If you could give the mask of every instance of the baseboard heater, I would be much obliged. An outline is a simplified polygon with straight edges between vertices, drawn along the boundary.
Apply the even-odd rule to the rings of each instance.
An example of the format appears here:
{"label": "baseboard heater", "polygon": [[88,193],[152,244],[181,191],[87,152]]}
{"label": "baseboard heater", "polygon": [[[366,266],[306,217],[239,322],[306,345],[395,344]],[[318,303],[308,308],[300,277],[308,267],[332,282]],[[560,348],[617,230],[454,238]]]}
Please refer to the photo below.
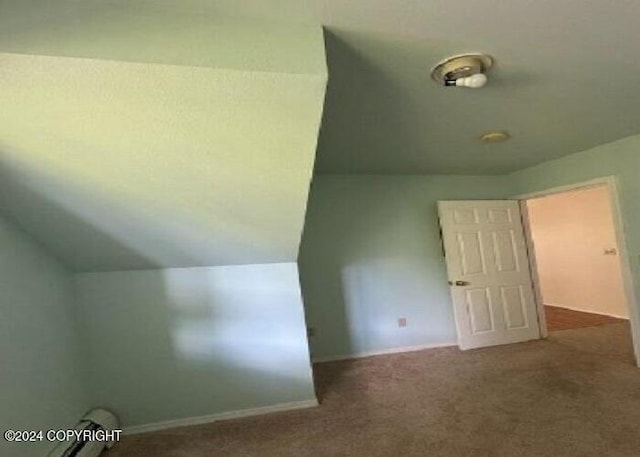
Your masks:
{"label": "baseboard heater", "polygon": [[[72,439],[62,442],[49,453],[47,457],[96,457],[105,449],[111,448],[115,443],[114,439],[94,440],[90,441],[82,438],[83,434],[79,433],[80,439]],[[79,432],[85,432],[84,436],[103,436],[106,434],[101,432],[95,433],[97,431],[111,431],[119,429],[119,420],[114,414],[107,410],[103,409],[95,409],[90,411],[84,416],[76,426],[75,430]]]}

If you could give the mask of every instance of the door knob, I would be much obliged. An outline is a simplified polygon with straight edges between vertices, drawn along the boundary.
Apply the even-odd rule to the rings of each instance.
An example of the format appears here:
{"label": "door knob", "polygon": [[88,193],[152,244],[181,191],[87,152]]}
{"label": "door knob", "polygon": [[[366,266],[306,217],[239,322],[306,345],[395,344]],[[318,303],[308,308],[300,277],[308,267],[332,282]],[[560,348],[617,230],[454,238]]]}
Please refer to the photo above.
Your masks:
{"label": "door knob", "polygon": [[454,282],[452,281],[448,281],[449,285],[462,286],[470,285],[469,284],[469,282],[460,280],[458,280]]}

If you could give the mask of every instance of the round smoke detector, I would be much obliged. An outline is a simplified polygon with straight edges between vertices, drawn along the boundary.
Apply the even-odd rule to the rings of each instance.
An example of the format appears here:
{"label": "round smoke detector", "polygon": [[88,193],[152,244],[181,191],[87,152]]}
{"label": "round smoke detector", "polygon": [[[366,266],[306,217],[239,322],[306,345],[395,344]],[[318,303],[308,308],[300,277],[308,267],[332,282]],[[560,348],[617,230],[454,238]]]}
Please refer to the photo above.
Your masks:
{"label": "round smoke detector", "polygon": [[444,60],[436,65],[432,70],[431,75],[434,80],[440,84],[446,86],[450,86],[479,88],[484,86],[488,80],[485,74],[493,65],[493,59],[490,55],[476,53],[453,56]]}

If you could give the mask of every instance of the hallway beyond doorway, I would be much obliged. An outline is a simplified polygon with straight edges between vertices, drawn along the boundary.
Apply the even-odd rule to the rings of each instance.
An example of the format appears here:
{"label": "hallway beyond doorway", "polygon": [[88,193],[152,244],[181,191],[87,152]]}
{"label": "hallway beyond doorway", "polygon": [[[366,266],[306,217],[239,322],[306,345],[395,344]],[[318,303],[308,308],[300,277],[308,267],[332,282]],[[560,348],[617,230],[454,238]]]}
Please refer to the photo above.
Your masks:
{"label": "hallway beyond doorway", "polygon": [[624,323],[628,320],[605,315],[585,312],[556,306],[544,305],[548,331],[551,332],[555,331],[581,328],[598,326],[607,324]]}

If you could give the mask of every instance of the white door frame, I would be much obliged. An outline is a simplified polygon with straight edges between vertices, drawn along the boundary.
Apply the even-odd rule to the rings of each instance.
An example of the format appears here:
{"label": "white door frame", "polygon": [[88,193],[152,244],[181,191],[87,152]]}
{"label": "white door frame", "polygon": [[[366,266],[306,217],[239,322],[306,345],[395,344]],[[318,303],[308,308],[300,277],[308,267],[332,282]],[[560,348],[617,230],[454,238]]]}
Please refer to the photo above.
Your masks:
{"label": "white door frame", "polygon": [[595,187],[606,187],[609,191],[616,241],[618,250],[625,296],[628,308],[636,365],[640,367],[640,318],[633,280],[630,259],[626,243],[624,226],[622,218],[617,181],[616,176],[606,176],[600,178],[547,189],[541,191],[519,195],[512,197],[520,201],[523,224],[529,255],[529,259],[534,290],[534,296],[536,301],[541,334],[543,338],[547,337],[548,333],[538,274],[529,221],[525,200],[577,190]]}

